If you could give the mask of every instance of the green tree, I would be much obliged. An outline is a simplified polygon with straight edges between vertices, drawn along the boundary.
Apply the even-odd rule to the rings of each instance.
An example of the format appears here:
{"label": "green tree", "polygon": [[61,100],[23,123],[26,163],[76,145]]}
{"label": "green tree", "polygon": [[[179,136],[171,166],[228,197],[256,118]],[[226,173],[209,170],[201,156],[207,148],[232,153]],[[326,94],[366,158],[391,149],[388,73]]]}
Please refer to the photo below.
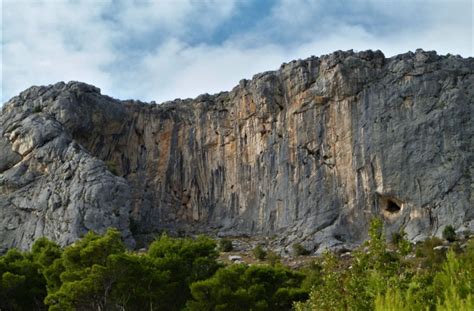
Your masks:
{"label": "green tree", "polygon": [[438,297],[438,307],[442,306],[457,305],[461,306],[468,305],[472,306],[474,289],[474,241],[470,241],[466,251],[463,255],[457,256],[455,252],[451,250],[447,253],[447,259],[443,264],[441,270],[435,275],[433,284]]}
{"label": "green tree", "polygon": [[123,254],[125,250],[119,231],[115,229],[109,229],[104,236],[100,236],[90,231],[84,238],[69,246],[63,252],[60,260],[54,260],[52,266],[56,271],[49,269],[45,272],[52,281],[59,273],[61,285],[56,289],[52,287],[45,300],[45,303],[50,306],[50,310],[93,309],[97,309],[104,310],[114,303],[110,298],[113,286],[117,281],[117,277],[107,273],[108,269],[107,264],[109,256],[115,254]]}
{"label": "green tree", "polygon": [[61,247],[57,244],[43,237],[35,241],[35,243],[33,244],[31,252],[33,260],[39,265],[39,270],[42,274],[45,279],[48,292],[52,292],[58,289],[61,285],[60,275],[64,270],[61,257],[63,251]]}
{"label": "green tree", "polygon": [[5,255],[0,257],[0,310],[38,310],[43,309],[43,300],[46,295],[46,282],[43,276],[39,271],[40,267],[33,259],[30,253],[26,252],[24,253],[14,249],[10,249]]}
{"label": "green tree", "polygon": [[342,310],[349,307],[355,310],[373,310],[376,296],[384,296],[387,290],[399,288],[408,282],[408,278],[403,274],[400,260],[396,253],[388,250],[383,228],[382,219],[374,218],[371,222],[369,230],[369,240],[362,245],[359,249],[353,252],[353,259],[349,268],[343,268],[337,258],[333,254],[327,253],[323,256],[321,278],[313,288],[308,302],[295,305],[297,310]]}
{"label": "green tree", "polygon": [[308,291],[309,292],[313,287],[317,287],[321,285],[322,281],[322,267],[321,263],[316,260],[311,262],[309,266],[305,267],[303,267],[301,271],[305,276],[305,278],[302,283],[301,288]]}
{"label": "green tree", "polygon": [[412,250],[412,246],[410,242],[408,241],[406,237],[407,236],[406,231],[402,230],[399,232],[397,232],[392,235],[392,242],[397,248],[401,255],[404,256],[408,255]]}
{"label": "green tree", "polygon": [[[404,300],[405,298],[406,305],[410,306],[412,310],[416,310],[433,309],[436,303],[436,297],[435,292],[433,286],[433,278],[434,276],[432,272],[428,270],[419,270],[412,276],[410,281],[406,287],[402,287],[402,292]],[[386,293],[389,294],[390,290]]]}
{"label": "green tree", "polygon": [[394,289],[396,290],[386,292],[385,295],[377,295],[374,305],[375,305],[375,311],[408,311],[412,310],[403,297],[399,289]]}
{"label": "green tree", "polygon": [[110,292],[110,298],[119,309],[124,310],[163,310],[167,309],[165,303],[168,293],[166,290],[172,276],[168,271],[162,271],[149,256],[142,256],[130,253],[123,253],[119,254],[114,254],[109,256],[106,268],[101,272],[103,273],[102,280],[113,280],[114,282]]}
{"label": "green tree", "polygon": [[41,266],[41,268],[46,268],[52,265],[55,260],[61,257],[62,253],[62,250],[60,246],[44,237],[42,237],[35,241],[31,248],[31,252],[33,260]]}
{"label": "green tree", "polygon": [[378,218],[374,218],[371,222],[369,230],[369,240],[363,245],[367,249],[355,251],[353,256],[352,269],[348,270],[346,281],[348,305],[354,306],[357,309],[373,309],[374,298],[379,295],[383,295],[389,288],[394,289],[400,286],[402,281],[400,271],[400,260],[396,253],[388,250],[385,236],[383,232],[383,224],[382,220]]}
{"label": "green tree", "polygon": [[474,310],[474,295],[472,294],[467,295],[465,299],[461,298],[454,285],[451,284],[444,292],[443,301],[440,299],[437,304],[436,311],[470,311]]}
{"label": "green tree", "polygon": [[299,288],[304,277],[301,273],[291,271],[280,266],[273,267],[266,265],[261,265],[249,266],[242,264],[235,264],[218,270],[214,276],[206,280],[196,282],[191,285],[191,290],[193,299],[187,303],[187,308],[192,311],[203,310],[276,310],[290,310],[292,302],[307,298],[307,293]]}
{"label": "green tree", "polygon": [[342,275],[339,271],[339,262],[336,256],[327,251],[323,254],[323,259],[321,265],[322,269],[321,274],[321,282],[319,286],[315,286],[311,292],[308,301],[304,302],[297,302],[294,308],[298,311],[327,310],[342,310],[346,309],[343,286],[341,286],[343,281]]}
{"label": "green tree", "polygon": [[218,254],[215,241],[204,236],[200,236],[195,239],[185,238],[172,238],[162,234],[160,238],[151,244],[147,255],[153,260],[157,268],[169,274],[171,277],[166,286],[166,296],[163,301],[168,310],[179,310],[185,306],[187,300],[191,297],[190,284],[196,281],[207,279],[213,275],[220,266],[216,261]]}

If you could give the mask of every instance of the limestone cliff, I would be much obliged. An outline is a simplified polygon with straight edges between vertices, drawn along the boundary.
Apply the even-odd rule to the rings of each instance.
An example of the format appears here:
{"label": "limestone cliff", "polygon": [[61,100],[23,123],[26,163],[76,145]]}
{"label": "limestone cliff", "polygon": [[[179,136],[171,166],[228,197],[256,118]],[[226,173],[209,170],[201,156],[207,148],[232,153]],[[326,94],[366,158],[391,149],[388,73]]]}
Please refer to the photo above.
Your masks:
{"label": "limestone cliff", "polygon": [[78,82],[30,88],[4,104],[0,119],[0,249],[15,246],[26,248],[38,237],[46,236],[64,244],[72,242],[88,230],[103,232],[107,226],[119,227],[130,245],[138,238],[164,230],[189,233],[203,232],[220,234],[270,236],[283,246],[298,240],[312,249],[356,243],[365,238],[368,220],[375,215],[382,215],[389,232],[404,228],[412,240],[420,239],[431,234],[439,234],[444,226],[450,224],[461,230],[474,230],[473,161],[474,59],[417,50],[387,59],[381,52],[341,52],[283,64],[279,70],[256,74],[251,81],[243,80],[232,91],[165,103],[160,105],[118,100],[100,94],[100,89]]}

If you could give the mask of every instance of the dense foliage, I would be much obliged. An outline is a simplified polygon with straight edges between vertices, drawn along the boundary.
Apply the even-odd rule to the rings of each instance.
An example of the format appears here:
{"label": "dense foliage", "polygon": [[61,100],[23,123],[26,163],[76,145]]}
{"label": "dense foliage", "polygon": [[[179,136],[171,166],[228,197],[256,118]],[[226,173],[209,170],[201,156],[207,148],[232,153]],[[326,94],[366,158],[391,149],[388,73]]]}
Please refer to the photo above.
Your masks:
{"label": "dense foliage", "polygon": [[28,253],[12,249],[0,258],[0,310],[232,310],[363,310],[474,310],[474,240],[462,244],[458,241],[448,244],[441,239],[431,238],[416,246],[409,243],[402,231],[393,235],[391,245],[386,242],[381,221],[375,218],[369,230],[370,239],[348,257],[340,256],[328,252],[300,270],[289,269],[280,264],[278,255],[259,246],[254,255],[262,260],[267,256],[267,263],[225,265],[218,260],[218,249],[225,250],[222,245],[217,246],[215,240],[205,237],[179,239],[163,235],[151,244],[148,251],[139,253],[127,251],[117,230],[111,229],[103,236],[90,232],[80,240],[64,249],[44,238],[37,240]]}
{"label": "dense foliage", "polygon": [[233,250],[233,245],[231,240],[226,238],[224,238],[219,241],[219,250],[223,252],[229,252]]}
{"label": "dense foliage", "polygon": [[[273,267],[265,265],[249,267],[245,265],[233,265],[225,267],[217,261],[218,254],[215,240],[201,236],[195,239],[172,238],[164,235],[152,243],[147,253],[134,253],[126,251],[118,230],[110,229],[102,236],[90,232],[82,239],[64,249],[46,239],[40,239],[33,246],[31,252],[23,252],[13,249],[0,258],[0,310],[87,310],[208,310],[223,306],[223,300],[230,299],[224,305],[235,310],[240,309],[245,298],[245,306],[256,306],[254,310],[282,310],[291,308],[293,301],[307,298],[306,292],[299,290],[304,275],[279,266]],[[212,289],[212,295],[207,299],[207,291]]]}
{"label": "dense foliage", "polygon": [[469,241],[463,250],[452,244],[448,251],[443,247],[437,248],[443,242],[435,238],[429,239],[417,247],[416,252],[417,256],[410,254],[412,245],[406,241],[403,233],[396,235],[394,239],[395,245],[387,245],[382,226],[382,220],[376,219],[372,222],[369,232],[370,239],[358,250],[352,253],[352,259],[348,261],[342,260],[330,253],[325,253],[319,265],[320,269],[320,279],[314,282],[309,299],[305,302],[294,303],[296,311],[311,310],[447,310],[474,310],[474,240]]}
{"label": "dense foliage", "polygon": [[444,239],[449,240],[447,241],[454,242],[456,239],[456,234],[454,226],[448,225],[443,230],[442,234]]}
{"label": "dense foliage", "polygon": [[304,275],[300,273],[291,271],[280,266],[273,267],[269,266],[257,265],[249,266],[242,264],[237,264],[221,269],[210,279],[191,284],[191,291],[194,299],[188,303],[189,310],[275,310],[290,310],[293,301],[307,298],[307,293],[299,288]]}

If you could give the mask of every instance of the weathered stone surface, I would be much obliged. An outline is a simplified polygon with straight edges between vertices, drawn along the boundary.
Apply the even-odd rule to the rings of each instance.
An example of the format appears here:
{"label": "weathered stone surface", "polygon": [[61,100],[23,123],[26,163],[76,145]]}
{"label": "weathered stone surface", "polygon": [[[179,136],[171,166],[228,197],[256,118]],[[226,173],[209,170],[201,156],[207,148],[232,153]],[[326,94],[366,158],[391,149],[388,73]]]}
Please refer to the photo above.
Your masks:
{"label": "weathered stone surface", "polygon": [[446,224],[474,230],[473,185],[473,160],[474,60],[419,50],[387,59],[381,52],[340,52],[283,64],[279,70],[256,75],[251,81],[243,80],[232,91],[154,105],[131,101],[119,101],[100,94],[100,89],[76,82],[45,87],[32,87],[11,100],[4,106],[0,119],[0,236],[4,248],[12,246],[26,247],[37,237],[45,235],[64,243],[72,241],[89,229],[103,231],[108,226],[118,226],[131,243],[130,228],[138,240],[162,230],[181,233],[204,232],[234,235],[262,235],[275,237],[280,245],[290,245],[297,240],[307,249],[349,246],[366,238],[367,224],[372,215],[382,215],[389,233],[404,227],[410,239],[417,240],[431,234],[439,235]]}
{"label": "weathered stone surface", "polygon": [[[134,241],[128,228],[131,196],[128,184],[123,178],[115,176],[109,172],[104,162],[96,158],[74,140],[72,134],[88,135],[79,126],[81,122],[74,123],[66,118],[69,112],[66,105],[66,112],[56,108],[59,102],[68,96],[75,96],[75,87],[80,85],[59,83],[51,87],[31,88],[13,99],[4,106],[0,119],[1,146],[0,157],[2,161],[0,177],[0,248],[4,250],[13,246],[27,249],[36,238],[46,236],[64,245],[72,242],[89,230],[103,233],[109,225],[121,229],[128,244],[133,246]],[[84,92],[85,86],[81,86],[78,96]]]}

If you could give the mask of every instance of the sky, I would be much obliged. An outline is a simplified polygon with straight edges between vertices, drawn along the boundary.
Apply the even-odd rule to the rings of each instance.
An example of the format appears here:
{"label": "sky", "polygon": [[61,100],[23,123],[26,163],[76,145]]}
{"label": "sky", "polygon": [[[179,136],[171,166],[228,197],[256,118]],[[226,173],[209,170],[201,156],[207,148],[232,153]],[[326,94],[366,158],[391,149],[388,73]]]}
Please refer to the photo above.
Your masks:
{"label": "sky", "polygon": [[102,93],[116,98],[161,102],[178,98],[196,97],[200,94],[231,90],[243,78],[249,79],[256,73],[278,69],[283,62],[331,53],[337,50],[380,50],[388,57],[418,49],[435,50],[440,54],[458,54],[464,57],[473,57],[473,20],[474,12],[472,0],[357,0],[349,1],[327,0],[171,0],[138,1],[122,0],[2,0],[1,13],[1,95],[2,103],[32,85],[47,85],[62,81],[81,81],[101,87]]}

